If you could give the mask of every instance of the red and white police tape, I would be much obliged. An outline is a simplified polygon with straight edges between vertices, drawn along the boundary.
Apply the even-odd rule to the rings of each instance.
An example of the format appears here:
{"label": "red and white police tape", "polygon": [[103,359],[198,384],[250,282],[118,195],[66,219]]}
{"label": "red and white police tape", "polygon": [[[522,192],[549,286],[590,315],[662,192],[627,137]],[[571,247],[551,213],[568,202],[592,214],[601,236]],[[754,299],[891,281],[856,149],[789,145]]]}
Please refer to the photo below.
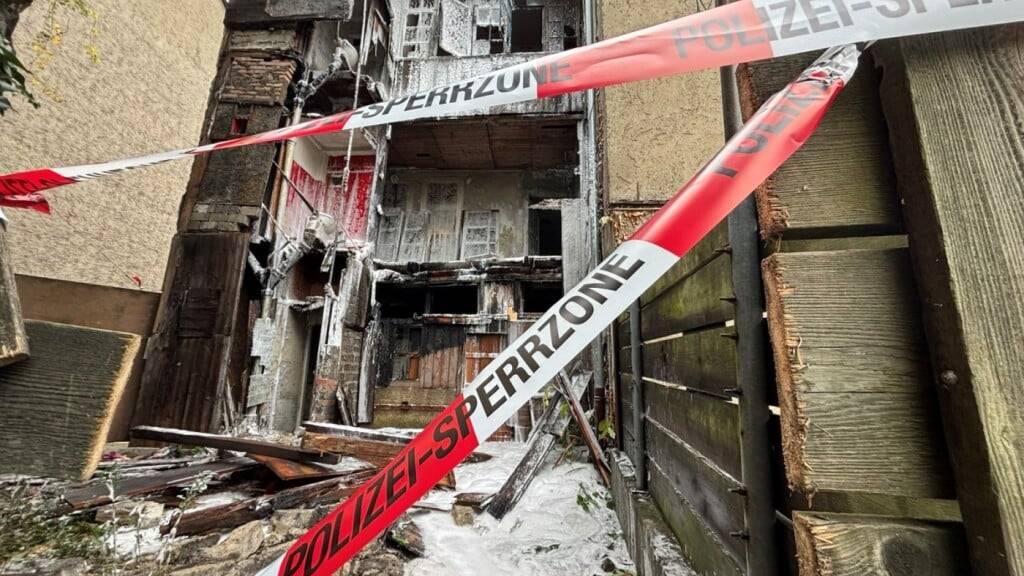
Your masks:
{"label": "red and white police tape", "polygon": [[668,201],[651,219],[497,357],[473,381],[455,401],[428,424],[392,462],[292,545],[286,554],[259,572],[258,576],[329,576],[386,528],[479,445],[507,421],[635,300],[650,287],[808,139],[854,72],[860,52],[854,44],[828,51],[788,86],[768,101],[718,155]]}
{"label": "red and white police tape", "polygon": [[197,147],[91,165],[37,169],[0,176],[0,206],[30,208],[45,212],[50,211],[41,191],[135,168],[186,158],[197,154],[312,135],[432,117],[555,96],[595,88],[815,50],[848,43],[1020,21],[1024,19],[1024,0],[742,0],[618,37],[538,59],[449,85],[264,133]]}

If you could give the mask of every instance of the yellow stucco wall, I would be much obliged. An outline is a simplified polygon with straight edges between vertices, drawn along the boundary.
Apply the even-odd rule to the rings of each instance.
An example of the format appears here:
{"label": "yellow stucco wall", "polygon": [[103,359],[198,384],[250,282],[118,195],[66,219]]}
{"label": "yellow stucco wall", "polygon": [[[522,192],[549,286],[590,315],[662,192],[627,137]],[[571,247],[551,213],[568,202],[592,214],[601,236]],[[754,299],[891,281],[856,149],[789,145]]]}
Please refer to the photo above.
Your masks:
{"label": "yellow stucco wall", "polygon": [[[35,110],[20,98],[14,101],[16,109],[0,120],[0,172],[59,165],[82,164],[194,145],[198,143],[223,36],[224,9],[221,0],[88,0],[98,13],[100,63],[93,63],[84,49],[90,25],[83,17],[60,17],[67,33],[54,60],[39,75],[62,101],[51,100],[35,89],[43,107]],[[178,207],[189,177],[191,161],[181,161],[49,191],[54,216],[45,216],[7,208],[10,224],[8,238],[16,273],[117,287],[134,287],[125,274],[139,274],[145,290],[160,291],[171,240],[175,231]],[[23,15],[14,35],[15,46],[26,65],[32,60],[31,39],[42,27],[46,1],[37,0]]]}
{"label": "yellow stucco wall", "polygon": [[[607,198],[612,202],[664,200],[670,196],[715,154],[724,142],[722,122],[719,74],[717,69],[607,88],[603,120],[607,182]],[[601,39],[609,38],[699,11],[696,0],[597,0]]]}

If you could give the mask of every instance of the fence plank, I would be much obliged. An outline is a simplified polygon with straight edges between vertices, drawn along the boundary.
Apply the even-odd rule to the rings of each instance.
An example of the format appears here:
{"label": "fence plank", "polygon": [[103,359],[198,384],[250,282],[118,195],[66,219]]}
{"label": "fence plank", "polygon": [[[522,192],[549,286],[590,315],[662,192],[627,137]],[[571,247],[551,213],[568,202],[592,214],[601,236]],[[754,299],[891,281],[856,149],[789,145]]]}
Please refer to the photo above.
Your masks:
{"label": "fence plank", "polygon": [[645,344],[643,351],[645,376],[659,380],[707,392],[726,395],[736,388],[736,341],[728,336],[733,332],[733,327],[700,331],[661,341]]}
{"label": "fence plank", "polygon": [[745,553],[742,540],[728,536],[745,528],[744,510],[744,498],[736,492],[741,486],[740,482],[719,469],[685,442],[653,421],[649,421],[647,431],[649,459],[657,464],[674,490],[683,496],[690,505],[731,549],[737,557],[743,557]]}
{"label": "fence plank", "polygon": [[650,479],[649,489],[651,498],[675,534],[691,567],[699,574],[710,576],[741,576],[746,573],[741,566],[741,562],[721,538],[717,536],[701,517],[679,493],[675,491],[664,472],[655,462],[649,467]]}
{"label": "fence plank", "polygon": [[732,260],[728,253],[719,253],[716,257],[709,260],[687,277],[668,288],[642,308],[643,341],[647,341],[673,334],[697,329],[717,324],[722,324],[733,317],[734,306],[728,299],[733,297],[732,284]]}
{"label": "fence plank", "polygon": [[1024,123],[1024,25],[1018,24],[890,42],[878,56],[884,68],[882,99],[893,143],[916,277],[920,285],[929,344],[968,537],[974,573],[987,575],[1024,574],[1024,417],[1024,269],[1024,141],[1021,128]]}
{"label": "fence plank", "polygon": [[[709,261],[728,249],[728,231],[727,222],[723,221],[712,230],[649,289],[641,297],[641,304],[645,305],[654,300],[661,294],[675,285],[682,279],[692,274]],[[731,277],[728,285],[731,286]]]}
{"label": "fence plank", "polygon": [[817,490],[846,490],[941,498],[953,494],[934,393],[929,384],[928,364],[906,250],[854,250],[850,251],[777,254],[765,260],[764,271],[771,336],[778,380],[786,471],[791,487],[809,494]]}
{"label": "fence plank", "polygon": [[970,573],[966,558],[966,543],[962,525],[957,523],[916,521],[889,517],[826,513],[798,512],[794,515],[794,528],[801,576],[860,576],[870,574],[898,574],[902,576],[959,576]]}
{"label": "fence plank", "polygon": [[698,393],[688,392],[652,382],[645,382],[648,417],[677,436],[684,439],[688,444],[735,478],[741,478],[738,406],[721,399]]}
{"label": "fence plank", "polygon": [[[849,86],[845,89],[808,142],[756,191],[761,230],[766,237],[813,237],[895,233],[900,227],[889,148],[877,93],[878,77],[869,62],[863,62]],[[770,97],[814,59],[815,54],[804,54],[738,66],[738,78],[745,117],[750,117]]]}

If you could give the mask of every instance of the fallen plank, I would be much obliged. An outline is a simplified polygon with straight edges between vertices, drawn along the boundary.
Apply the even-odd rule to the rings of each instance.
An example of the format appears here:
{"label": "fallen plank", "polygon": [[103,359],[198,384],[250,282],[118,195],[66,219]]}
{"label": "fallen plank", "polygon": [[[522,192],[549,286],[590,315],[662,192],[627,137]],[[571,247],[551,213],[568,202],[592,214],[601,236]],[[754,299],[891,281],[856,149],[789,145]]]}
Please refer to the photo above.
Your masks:
{"label": "fallen plank", "polygon": [[[303,448],[355,457],[369,462],[379,467],[383,467],[397,455],[404,447],[408,443],[408,439],[401,443],[390,440],[378,440],[355,435],[340,435],[332,433],[313,432],[312,429],[325,430],[336,428],[322,425],[307,429],[303,436],[302,443]],[[475,452],[464,460],[468,463],[476,463],[490,460],[492,456],[479,452]],[[391,437],[396,441],[400,437]]]}
{"label": "fallen plank", "polygon": [[244,439],[221,435],[173,429],[144,426],[132,428],[131,434],[133,439],[141,439],[167,443],[200,446],[243,452],[302,462],[338,464],[342,458],[336,453],[299,448],[258,440]]}
{"label": "fallen plank", "polygon": [[406,434],[395,432],[387,432],[373,429],[326,423],[307,421],[301,425],[306,431],[315,433],[358,438],[404,445],[410,442],[412,436]]}
{"label": "fallen plank", "polygon": [[32,348],[32,357],[4,368],[0,373],[0,472],[84,480],[90,478],[99,464],[117,403],[127,383],[141,340],[138,335],[29,320],[26,324]]}
{"label": "fallen plank", "polygon": [[460,493],[456,495],[454,503],[460,505],[471,507],[474,511],[481,512],[486,506],[494,494],[490,493],[471,492],[469,493]]}
{"label": "fallen plank", "polygon": [[167,534],[174,530],[176,536],[200,534],[214,530],[233,528],[254,520],[266,518],[276,510],[315,506],[329,504],[336,504],[350,495],[375,474],[377,470],[369,470],[282,490],[274,494],[186,512],[160,528],[162,534]]}
{"label": "fallen plank", "polygon": [[[251,469],[259,465],[255,461],[242,457],[238,457],[201,465],[179,468],[150,475],[122,479],[115,484],[115,496],[128,498],[148,495],[169,489],[184,486],[207,474],[212,474],[215,479],[222,479],[239,472]],[[79,510],[111,503],[109,489],[104,481],[95,481],[87,485],[72,489],[64,494],[63,498],[74,510]]]}
{"label": "fallen plank", "polygon": [[903,576],[957,576],[970,573],[967,558],[966,541],[962,525],[958,523],[921,521],[890,517],[831,513],[795,512],[793,520],[800,574],[810,576],[859,576],[867,574],[899,574]]}
{"label": "fallen plank", "polygon": [[385,466],[406,447],[402,444],[359,438],[307,432],[302,437],[302,447],[307,451],[321,453],[350,456],[364,460],[378,467]]}
{"label": "fallen plank", "polygon": [[311,463],[298,462],[257,454],[250,453],[246,456],[261,463],[273,472],[280,480],[285,481],[305,480],[317,478],[331,478],[351,473],[343,470],[334,470],[326,467]]}
{"label": "fallen plank", "polygon": [[[488,514],[500,520],[512,509],[525,492],[533,478],[543,465],[550,450],[567,428],[569,421],[568,411],[563,411],[562,407],[565,402],[563,394],[559,393],[557,399],[552,401],[537,424],[529,440],[527,452],[502,487],[496,494],[487,507]],[[588,372],[574,375],[570,386],[572,397],[580,398],[588,386],[592,374]]]}
{"label": "fallen plank", "polygon": [[570,412],[580,428],[585,443],[594,461],[594,465],[602,479],[605,486],[610,486],[610,473],[607,467],[602,450],[597,437],[590,425],[579,399],[570,394],[571,384],[565,371],[560,371],[558,379],[558,384],[560,390],[569,403]]}

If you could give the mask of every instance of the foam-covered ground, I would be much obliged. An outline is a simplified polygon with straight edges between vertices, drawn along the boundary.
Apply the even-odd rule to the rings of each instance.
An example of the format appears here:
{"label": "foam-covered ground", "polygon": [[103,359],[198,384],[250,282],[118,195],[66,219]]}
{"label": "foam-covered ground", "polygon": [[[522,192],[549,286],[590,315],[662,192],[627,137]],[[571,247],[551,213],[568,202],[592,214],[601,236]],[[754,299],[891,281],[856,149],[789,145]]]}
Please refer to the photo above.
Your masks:
{"label": "foam-covered ground", "polygon": [[[609,495],[591,464],[564,459],[557,467],[553,464],[562,452],[556,448],[521,500],[500,522],[485,512],[477,516],[474,526],[457,526],[448,512],[420,510],[413,517],[422,530],[427,556],[407,564],[405,576],[586,576],[607,574],[602,565],[609,566],[608,559],[617,567],[632,572],[633,568],[614,512],[606,506]],[[457,492],[477,492],[494,493],[500,488],[525,451],[525,445],[520,443],[487,443],[478,450],[495,456],[491,461],[474,464],[464,464],[456,469]],[[425,499],[431,504],[448,508],[455,494],[435,491]]]}

